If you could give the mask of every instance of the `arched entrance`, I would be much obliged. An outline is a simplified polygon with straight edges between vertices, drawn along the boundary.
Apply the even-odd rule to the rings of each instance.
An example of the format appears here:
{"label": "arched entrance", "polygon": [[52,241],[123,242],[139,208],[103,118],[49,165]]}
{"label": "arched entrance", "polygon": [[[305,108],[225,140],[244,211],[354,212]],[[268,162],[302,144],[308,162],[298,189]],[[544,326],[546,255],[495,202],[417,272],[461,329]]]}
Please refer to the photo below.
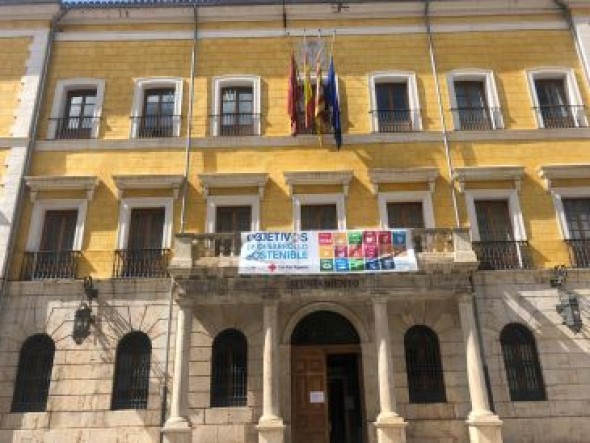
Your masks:
{"label": "arched entrance", "polygon": [[359,335],[353,325],[342,315],[329,311],[315,311],[299,321],[291,336],[292,408],[292,443],[366,443],[363,415],[361,373],[362,373]]}

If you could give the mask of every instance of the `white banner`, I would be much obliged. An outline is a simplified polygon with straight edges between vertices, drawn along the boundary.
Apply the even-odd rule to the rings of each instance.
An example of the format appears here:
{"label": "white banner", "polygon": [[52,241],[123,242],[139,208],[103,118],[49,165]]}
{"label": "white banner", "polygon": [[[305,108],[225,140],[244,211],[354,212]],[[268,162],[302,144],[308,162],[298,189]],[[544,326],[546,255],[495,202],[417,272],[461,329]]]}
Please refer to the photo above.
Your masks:
{"label": "white banner", "polygon": [[287,232],[246,232],[241,235],[242,242],[239,266],[239,274],[335,274],[389,272],[405,272],[418,270],[411,239],[411,231],[403,229],[391,230],[317,231]]}

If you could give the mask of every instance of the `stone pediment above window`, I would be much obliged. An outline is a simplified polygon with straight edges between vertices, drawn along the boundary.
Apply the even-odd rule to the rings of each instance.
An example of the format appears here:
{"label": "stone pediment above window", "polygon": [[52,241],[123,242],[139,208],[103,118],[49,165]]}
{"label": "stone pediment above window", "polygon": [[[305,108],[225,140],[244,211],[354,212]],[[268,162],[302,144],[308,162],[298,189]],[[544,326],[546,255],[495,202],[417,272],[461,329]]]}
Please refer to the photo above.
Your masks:
{"label": "stone pediment above window", "polygon": [[550,165],[544,165],[539,167],[538,172],[539,177],[545,181],[546,190],[551,190],[553,181],[557,180],[572,179],[590,179],[590,164],[554,164]]}
{"label": "stone pediment above window", "polygon": [[383,184],[400,183],[428,183],[430,192],[434,192],[436,179],[439,177],[439,168],[421,167],[415,168],[379,168],[369,170],[369,178],[372,185],[374,194],[379,194],[379,185]]}
{"label": "stone pediment above window", "polygon": [[207,173],[198,175],[201,182],[203,193],[207,198],[211,189],[216,188],[258,188],[258,192],[261,199],[263,197],[265,186],[268,180],[268,173]]}
{"label": "stone pediment above window", "polygon": [[173,197],[178,199],[179,191],[184,181],[184,176],[179,174],[171,175],[147,174],[137,174],[133,175],[118,175],[112,176],[118,191],[118,199],[122,199],[126,190],[141,190],[168,189],[172,190]]}
{"label": "stone pediment above window", "polygon": [[24,178],[26,183],[30,190],[31,201],[35,201],[39,192],[52,191],[85,191],[88,200],[92,200],[94,195],[94,191],[100,180],[95,176],[28,176]]}
{"label": "stone pediment above window", "polygon": [[300,171],[284,172],[285,181],[289,187],[289,192],[292,196],[294,186],[303,185],[338,185],[342,186],[344,196],[348,195],[349,186],[353,176],[353,171],[349,170],[344,170],[340,171]]}
{"label": "stone pediment above window", "polygon": [[521,180],[524,173],[524,167],[518,166],[492,166],[488,167],[456,167],[452,178],[459,183],[459,187],[462,193],[465,189],[465,182],[471,182],[494,181],[513,181],[515,188],[520,191]]}

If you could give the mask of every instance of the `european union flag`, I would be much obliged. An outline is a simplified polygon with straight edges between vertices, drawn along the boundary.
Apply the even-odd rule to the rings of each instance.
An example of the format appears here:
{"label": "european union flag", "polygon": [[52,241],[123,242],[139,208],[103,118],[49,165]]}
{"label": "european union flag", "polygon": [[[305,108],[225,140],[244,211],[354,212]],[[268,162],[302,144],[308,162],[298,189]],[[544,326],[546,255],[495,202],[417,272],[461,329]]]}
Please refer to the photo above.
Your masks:
{"label": "european union flag", "polygon": [[326,104],[330,107],[331,123],[333,128],[336,145],[339,150],[342,144],[342,135],[340,117],[340,112],[336,77],[333,58],[332,55],[330,62],[327,81],[325,89],[325,96]]}

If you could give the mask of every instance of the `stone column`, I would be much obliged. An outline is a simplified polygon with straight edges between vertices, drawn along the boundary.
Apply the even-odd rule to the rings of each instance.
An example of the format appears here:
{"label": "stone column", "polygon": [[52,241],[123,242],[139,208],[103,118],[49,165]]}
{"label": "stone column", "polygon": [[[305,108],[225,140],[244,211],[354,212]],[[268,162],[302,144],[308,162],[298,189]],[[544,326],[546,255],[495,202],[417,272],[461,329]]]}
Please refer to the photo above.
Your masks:
{"label": "stone column", "polygon": [[263,314],[264,341],[263,346],[263,396],[262,413],[257,428],[259,435],[259,443],[283,443],[284,439],[284,431],[285,427],[282,419],[279,414],[279,402],[278,381],[279,383],[277,332],[278,302],[274,301],[268,301],[264,303]]}
{"label": "stone column", "polygon": [[396,404],[394,388],[393,368],[391,358],[391,350],[387,308],[387,304],[385,300],[374,300],[373,305],[374,313],[375,341],[377,348],[377,363],[379,396],[380,412],[375,423],[377,431],[377,443],[405,443],[405,428],[407,424],[396,412]]}
{"label": "stone column", "polygon": [[188,418],[188,408],[186,394],[188,391],[188,362],[189,356],[190,338],[192,327],[192,305],[187,300],[178,300],[178,307],[174,361],[174,369],[172,381],[172,390],[170,411],[170,415],[163,428],[164,440],[167,443],[187,443],[191,441],[191,424]]}
{"label": "stone column", "polygon": [[496,415],[490,411],[482,360],[481,361],[480,345],[477,333],[472,295],[463,295],[459,300],[459,312],[465,347],[467,366],[467,375],[472,409],[466,421],[469,427],[470,443],[502,443],[501,428],[502,423]]}

